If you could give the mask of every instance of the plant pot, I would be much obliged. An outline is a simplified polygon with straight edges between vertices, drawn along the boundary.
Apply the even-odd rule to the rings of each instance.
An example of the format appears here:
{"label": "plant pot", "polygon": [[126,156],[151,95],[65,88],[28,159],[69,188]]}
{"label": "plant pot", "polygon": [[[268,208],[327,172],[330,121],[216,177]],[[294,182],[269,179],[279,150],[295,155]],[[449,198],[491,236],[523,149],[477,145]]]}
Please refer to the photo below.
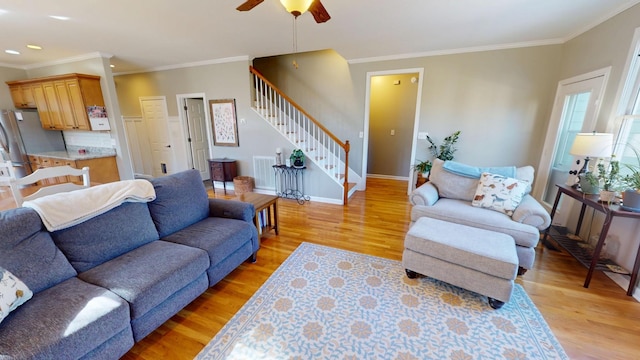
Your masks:
{"label": "plant pot", "polygon": [[586,194],[598,194],[599,192],[599,186],[597,185],[593,185],[588,181],[585,179],[581,178],[579,182],[581,191]]}
{"label": "plant pot", "polygon": [[301,168],[304,167],[304,163],[303,161],[299,159],[295,159],[293,163],[293,167],[297,168]]}
{"label": "plant pot", "polygon": [[640,212],[640,190],[626,190],[623,195],[623,202],[622,209],[635,212]]}
{"label": "plant pot", "polygon": [[418,173],[417,172],[416,188],[420,187],[422,185],[427,182],[428,178],[428,174]]}
{"label": "plant pot", "polygon": [[602,190],[601,189],[599,193],[600,195],[600,200],[601,202],[610,203],[614,203],[615,201],[615,191]]}

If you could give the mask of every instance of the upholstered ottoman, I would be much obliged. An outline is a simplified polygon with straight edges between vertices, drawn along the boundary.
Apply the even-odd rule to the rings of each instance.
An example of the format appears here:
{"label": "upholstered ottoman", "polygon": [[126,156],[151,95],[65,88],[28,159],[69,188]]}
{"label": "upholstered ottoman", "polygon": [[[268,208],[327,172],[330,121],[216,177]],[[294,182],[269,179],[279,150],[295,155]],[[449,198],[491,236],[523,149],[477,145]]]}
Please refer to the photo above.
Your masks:
{"label": "upholstered ottoman", "polygon": [[425,217],[419,219],[410,229],[405,237],[403,257],[403,265],[409,278],[415,278],[419,273],[480,294],[487,296],[491,307],[498,310],[511,296],[518,267],[518,259],[513,238],[505,234]]}

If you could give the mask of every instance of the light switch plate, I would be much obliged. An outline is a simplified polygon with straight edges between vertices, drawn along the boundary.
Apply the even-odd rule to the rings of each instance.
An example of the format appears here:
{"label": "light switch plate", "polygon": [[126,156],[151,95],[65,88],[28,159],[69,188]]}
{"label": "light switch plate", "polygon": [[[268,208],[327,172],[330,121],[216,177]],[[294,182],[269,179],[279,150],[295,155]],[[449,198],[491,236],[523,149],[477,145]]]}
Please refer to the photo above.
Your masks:
{"label": "light switch plate", "polygon": [[425,140],[427,139],[428,133],[429,132],[418,132],[418,139]]}

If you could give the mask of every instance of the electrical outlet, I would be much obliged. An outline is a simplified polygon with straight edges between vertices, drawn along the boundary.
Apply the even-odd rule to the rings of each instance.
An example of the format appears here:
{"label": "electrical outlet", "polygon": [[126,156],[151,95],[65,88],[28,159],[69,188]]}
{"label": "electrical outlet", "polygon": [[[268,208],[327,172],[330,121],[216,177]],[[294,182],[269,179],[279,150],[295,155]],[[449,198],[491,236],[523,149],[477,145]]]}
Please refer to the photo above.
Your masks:
{"label": "electrical outlet", "polygon": [[428,135],[428,132],[419,132],[418,135],[418,139],[422,140],[426,140]]}

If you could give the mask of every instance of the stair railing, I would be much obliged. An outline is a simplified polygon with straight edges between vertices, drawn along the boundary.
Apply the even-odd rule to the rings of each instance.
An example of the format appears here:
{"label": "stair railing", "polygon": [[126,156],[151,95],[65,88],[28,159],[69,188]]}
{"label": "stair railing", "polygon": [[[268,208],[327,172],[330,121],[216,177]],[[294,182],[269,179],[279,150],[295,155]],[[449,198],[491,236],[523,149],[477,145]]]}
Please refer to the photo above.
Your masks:
{"label": "stair railing", "polygon": [[326,170],[336,176],[339,183],[342,178],[343,192],[343,203],[347,204],[349,188],[348,183],[348,164],[350,145],[347,139],[344,143],[279,89],[270,82],[254,68],[250,66],[250,72],[253,76],[256,106],[261,113],[267,117],[270,122],[300,148],[308,157],[311,152],[318,163],[322,163]]}

